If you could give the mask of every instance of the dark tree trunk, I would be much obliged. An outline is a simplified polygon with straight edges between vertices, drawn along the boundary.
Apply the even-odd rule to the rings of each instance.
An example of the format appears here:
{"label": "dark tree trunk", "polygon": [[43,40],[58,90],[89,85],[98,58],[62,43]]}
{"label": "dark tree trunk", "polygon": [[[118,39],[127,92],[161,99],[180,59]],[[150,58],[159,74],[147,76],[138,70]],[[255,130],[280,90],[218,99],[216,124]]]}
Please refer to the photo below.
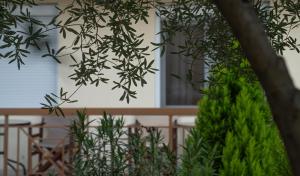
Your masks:
{"label": "dark tree trunk", "polygon": [[228,22],[239,41],[248,59],[260,82],[265,91],[275,121],[279,129],[285,145],[292,168],[293,172],[295,176],[300,176],[300,108],[300,96],[299,92],[295,87],[287,69],[286,65],[283,59],[275,53],[271,46],[263,27],[258,18],[253,8],[247,0],[214,0],[223,15]]}

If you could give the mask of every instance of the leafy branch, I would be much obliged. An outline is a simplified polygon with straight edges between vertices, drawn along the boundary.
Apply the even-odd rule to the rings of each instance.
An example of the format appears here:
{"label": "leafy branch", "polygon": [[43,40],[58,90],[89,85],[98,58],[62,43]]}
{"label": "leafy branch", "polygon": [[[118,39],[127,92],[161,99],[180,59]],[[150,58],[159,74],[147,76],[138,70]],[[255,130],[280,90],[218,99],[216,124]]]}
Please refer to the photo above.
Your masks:
{"label": "leafy branch", "polygon": [[40,104],[42,105],[42,109],[48,109],[50,114],[54,112],[57,116],[62,115],[64,118],[64,114],[62,108],[61,110],[61,105],[65,104],[66,103],[75,103],[79,101],[71,99],[81,87],[82,86],[78,86],[75,91],[74,91],[70,94],[66,91],[64,91],[62,87],[60,90],[60,91],[59,95],[53,93],[47,94],[44,96],[45,102]]}

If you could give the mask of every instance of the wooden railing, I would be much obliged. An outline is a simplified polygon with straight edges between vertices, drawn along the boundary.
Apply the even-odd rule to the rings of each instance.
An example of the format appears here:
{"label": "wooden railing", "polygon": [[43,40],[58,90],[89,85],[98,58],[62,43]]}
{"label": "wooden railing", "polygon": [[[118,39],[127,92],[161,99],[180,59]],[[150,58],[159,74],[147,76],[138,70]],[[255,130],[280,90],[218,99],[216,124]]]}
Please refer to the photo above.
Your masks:
{"label": "wooden railing", "polygon": [[[104,112],[113,115],[125,115],[124,118],[126,118],[126,115],[131,115],[136,116],[137,119],[144,116],[151,118],[151,116],[160,116],[168,118],[168,125],[163,127],[168,128],[169,134],[169,145],[172,149],[173,145],[173,129],[178,128],[173,124],[174,116],[183,116],[181,117],[190,116],[196,116],[198,110],[195,108],[84,108],[86,109],[80,108],[62,108],[63,111],[66,117],[76,116],[78,110],[83,111],[88,115],[100,115]],[[3,150],[4,148],[3,156],[4,160],[3,165],[3,176],[7,176],[8,172],[8,137],[9,139],[8,132],[9,127],[8,118],[12,115],[24,116],[24,120],[26,120],[26,116],[49,116],[49,112],[45,109],[29,108],[11,108],[1,109],[0,107],[0,115],[4,116],[4,122],[2,126],[3,130],[4,138]]]}

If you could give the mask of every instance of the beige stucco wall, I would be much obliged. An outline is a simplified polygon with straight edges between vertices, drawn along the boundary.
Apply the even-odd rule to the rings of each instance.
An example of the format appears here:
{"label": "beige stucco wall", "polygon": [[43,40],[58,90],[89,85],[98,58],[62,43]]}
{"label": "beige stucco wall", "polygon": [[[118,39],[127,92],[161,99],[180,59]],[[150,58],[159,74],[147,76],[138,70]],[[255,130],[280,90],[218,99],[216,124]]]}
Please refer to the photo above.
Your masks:
{"label": "beige stucco wall", "polygon": [[[287,65],[291,76],[294,82],[295,86],[299,89],[300,89],[300,54],[298,53],[294,50],[288,50],[290,51],[285,51],[283,55],[285,59]],[[296,37],[298,41],[299,44],[300,40],[300,28],[296,29],[291,32],[291,36]]]}
{"label": "beige stucco wall", "polygon": [[[138,96],[137,94],[138,99],[131,99],[131,102],[128,104],[124,102],[119,101],[119,97],[121,96],[122,92],[121,90],[111,90],[113,84],[103,84],[98,87],[91,86],[87,86],[80,89],[73,98],[80,100],[78,103],[70,104],[65,104],[64,107],[155,107],[155,75],[149,74],[145,79],[149,82],[145,87],[141,88],[142,87],[137,88]],[[300,69],[297,67],[300,65],[300,61],[299,54],[294,51],[286,51],[284,54],[289,70],[296,86],[300,89]],[[59,65],[58,72],[59,77],[58,80],[58,88],[62,87],[66,90],[70,92],[76,89],[73,81],[67,77],[72,73],[68,65],[71,59],[63,59],[63,64]],[[148,24],[141,22],[135,26],[139,34],[140,33],[145,33],[144,40],[145,38],[145,45],[150,45],[150,42],[153,42],[155,38],[155,15],[154,10],[149,11],[150,16],[148,19]],[[59,7],[62,7],[70,2],[69,0],[59,1],[51,0],[47,3],[57,3]],[[59,38],[59,47],[63,46],[68,44],[69,40],[63,39],[61,35]],[[148,59],[150,60],[154,59],[154,53],[150,49]],[[292,34],[296,36],[300,39],[300,29],[296,31],[293,31]],[[117,76],[111,71],[107,73],[108,77],[113,78]],[[68,16],[64,16],[63,18],[68,18]],[[80,54],[78,53],[78,58],[80,58]]]}
{"label": "beige stucco wall", "polygon": [[[110,90],[113,86],[112,81],[117,81],[116,76],[115,72],[111,71],[107,71],[105,77],[112,78],[111,83],[105,84],[100,85],[99,87],[91,86],[82,87],[75,95],[73,98],[80,100],[76,103],[70,104],[63,104],[64,107],[155,107],[155,89],[154,85],[155,79],[155,74],[149,74],[146,78],[148,83],[144,87],[140,87],[136,88],[137,92],[137,99],[132,99],[128,105],[125,101],[122,102],[118,100],[122,94],[122,90]],[[73,72],[68,65],[72,62],[70,58],[62,58],[62,63],[58,67],[58,88],[63,87],[66,91],[71,92],[76,89],[74,81],[73,81],[67,77]],[[155,15],[154,10],[150,10],[149,13],[148,24],[141,22],[134,26],[138,33],[144,33],[144,45],[149,46],[151,42],[154,42],[155,34]],[[72,37],[71,35],[65,39],[61,36],[59,36],[59,48],[66,45],[72,41],[67,39]],[[149,61],[154,59],[154,53],[149,48],[149,54],[150,54],[147,58]],[[58,5],[61,9],[69,1],[58,1]],[[75,54],[76,59],[80,59],[81,55],[80,53]],[[69,17],[65,14],[61,20],[65,20]],[[101,33],[109,33],[110,31],[105,30]]]}

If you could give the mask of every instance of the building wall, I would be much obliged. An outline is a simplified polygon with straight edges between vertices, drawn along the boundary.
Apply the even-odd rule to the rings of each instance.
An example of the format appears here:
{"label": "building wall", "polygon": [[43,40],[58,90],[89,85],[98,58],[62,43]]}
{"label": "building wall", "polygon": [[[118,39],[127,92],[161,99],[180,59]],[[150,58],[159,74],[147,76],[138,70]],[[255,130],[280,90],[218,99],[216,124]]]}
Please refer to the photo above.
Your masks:
{"label": "building wall", "polygon": [[[119,99],[122,93],[121,91],[111,91],[111,84],[105,84],[98,87],[90,86],[84,87],[79,90],[73,98],[80,100],[78,103],[70,104],[65,104],[64,107],[157,107],[157,99],[159,99],[157,86],[156,76],[152,74],[149,74],[146,79],[149,83],[142,88],[139,86],[138,91],[137,99],[132,99],[128,105],[126,102],[120,102]],[[64,58],[62,60],[62,64],[58,65],[58,87],[62,87],[69,92],[75,90],[74,82],[67,77],[72,73],[68,65],[70,63],[70,59]],[[284,54],[285,59],[294,82],[296,86],[300,89],[300,55],[293,51],[286,51]],[[138,32],[145,33],[145,45],[148,45],[155,40],[155,32],[156,17],[153,9],[149,12],[148,25],[141,22],[135,26]],[[146,117],[139,120],[144,124],[153,125],[164,125],[168,123],[167,118],[157,117],[152,118]],[[20,142],[25,145],[22,147],[21,156],[20,161],[26,164],[26,141]],[[52,1],[44,1],[44,3],[58,4],[59,7],[63,7],[70,0],[66,1],[50,0]],[[68,39],[66,40],[61,37],[59,37],[58,47],[64,46],[68,43]],[[292,35],[295,35],[300,41],[300,29],[292,32]],[[148,58],[150,60],[154,59],[155,56],[158,57],[155,53],[150,51]],[[9,155],[11,158],[15,158],[15,150],[12,148]],[[13,129],[10,133],[13,139],[16,139],[16,133],[14,133]],[[13,140],[10,141],[10,146],[16,146],[16,142]],[[115,77],[113,72],[109,72],[107,77]],[[62,18],[66,19],[67,15]],[[158,62],[156,62],[157,66],[158,68]],[[0,142],[2,145],[2,140]]]}
{"label": "building wall", "polygon": [[[159,99],[159,90],[157,87],[158,82],[154,74],[149,74],[146,78],[148,84],[143,87],[137,87],[138,99],[132,99],[128,105],[125,101],[123,102],[119,101],[119,99],[122,94],[122,90],[111,90],[113,84],[103,84],[98,87],[90,86],[82,87],[73,98],[81,101],[73,104],[65,104],[64,107],[155,107],[159,106],[156,99]],[[150,43],[155,41],[156,33],[155,29],[157,22],[156,16],[153,9],[149,11],[150,16],[148,19],[148,25],[142,22],[138,23],[135,27],[139,33],[145,33],[145,41],[144,45],[150,45]],[[76,89],[73,81],[68,78],[68,77],[72,72],[68,65],[72,61],[67,58],[63,58],[62,63],[58,67],[58,87],[62,87],[69,92],[71,92]],[[299,54],[294,51],[286,51],[284,54],[285,59],[292,77],[296,86],[300,89],[300,69],[297,68],[300,63]],[[57,3],[60,8],[64,7],[64,6],[70,2],[70,0],[59,1],[53,0],[49,0],[45,2],[52,3]],[[58,46],[59,47],[66,45],[71,40],[65,39],[60,35]],[[160,56],[152,52],[150,48],[148,59],[150,60]],[[107,72],[107,77],[113,78],[117,76],[112,71]],[[293,31],[292,35],[297,36],[300,40],[300,28],[299,30]],[[68,17],[66,14],[62,19],[67,19]],[[156,67],[159,68],[159,64],[160,63],[156,62]],[[78,58],[80,58],[80,54],[78,53]],[[104,31],[108,33],[110,31]],[[156,61],[159,61],[157,58]]]}
{"label": "building wall", "polygon": [[[123,92],[120,90],[111,90],[113,84],[103,84],[98,87],[90,86],[83,87],[77,92],[73,98],[79,100],[79,103],[69,104],[65,104],[64,107],[133,107],[155,107],[155,87],[154,89],[155,75],[150,73],[146,78],[148,83],[143,88],[139,87],[137,88],[138,98],[136,99],[132,99],[128,105],[124,100],[124,102],[118,101]],[[67,77],[73,72],[68,65],[72,62],[70,58],[62,58],[62,64],[58,64],[57,69],[58,84],[57,86],[58,88],[63,87],[65,91],[71,92],[77,88],[74,85],[75,83]],[[155,14],[153,9],[149,13],[148,24],[140,23],[135,25],[135,29],[140,33],[145,33],[144,40],[145,41],[144,45],[150,45],[150,43],[154,41],[155,25],[154,26],[155,18]],[[9,158],[16,160],[17,142],[17,130],[12,127],[9,131]],[[21,144],[20,151],[20,162],[27,166],[27,137],[21,131],[20,144]],[[42,1],[41,4],[57,4],[59,8],[63,8],[70,0],[61,1],[55,0],[49,0],[47,1]],[[66,45],[70,41],[71,35],[66,39],[59,35],[58,42],[58,48]],[[149,55],[148,57],[149,61],[154,59],[154,53],[149,49]],[[107,72],[107,77],[116,77],[112,70],[111,72]],[[27,120],[31,121],[37,119],[37,117],[26,117],[26,121]],[[0,159],[0,170],[2,169],[3,163],[2,156]],[[3,138],[0,138],[0,150],[2,150]],[[69,17],[65,14],[62,19],[66,19]],[[80,59],[80,55],[78,52],[77,58]],[[37,161],[35,157],[34,162],[35,164]],[[50,93],[49,91],[44,93]],[[0,119],[3,118],[1,115]],[[0,176],[2,173],[0,171]],[[107,33],[110,31],[106,31]],[[47,133],[47,129],[45,132]]]}
{"label": "building wall", "polygon": [[[103,84],[98,87],[93,86],[89,86],[83,87],[77,92],[74,98],[80,100],[78,103],[70,104],[64,104],[65,107],[155,107],[155,87],[154,89],[155,75],[150,73],[146,78],[148,83],[143,87],[137,87],[138,99],[132,99],[128,105],[125,101],[123,102],[119,101],[119,99],[122,94],[122,90],[111,90],[113,84]],[[72,62],[70,58],[62,58],[63,63],[58,66],[58,87],[62,87],[67,91],[71,92],[77,88],[74,85],[74,81],[70,80],[68,77],[72,72],[68,66],[70,62]],[[138,33],[145,33],[144,40],[144,45],[149,46],[151,42],[154,42],[155,18],[155,14],[153,9],[149,11],[150,16],[148,19],[148,24],[145,24],[143,21],[134,26]],[[68,36],[66,40],[61,36],[59,36],[59,47],[67,45],[70,41]],[[115,72],[111,71],[105,72],[107,77],[112,78],[116,78]],[[154,53],[149,48],[149,54],[148,59],[149,61],[154,59]],[[69,1],[59,1],[58,3],[59,7],[63,7]],[[68,16],[64,15],[62,20],[68,19]],[[80,58],[80,53],[74,56]],[[109,31],[105,31],[102,33],[109,33]]]}
{"label": "building wall", "polygon": [[[146,79],[148,83],[145,87],[141,88],[141,87],[138,88],[138,92],[137,99],[131,99],[131,102],[128,104],[125,102],[118,101],[122,93],[121,91],[111,90],[112,85],[108,84],[103,84],[98,87],[90,86],[84,87],[79,90],[73,98],[80,100],[78,103],[70,104],[65,104],[64,107],[159,107],[159,101],[160,97],[159,86],[159,76],[151,74],[149,74]],[[149,11],[150,16],[148,19],[148,25],[141,22],[135,26],[139,34],[140,33],[145,33],[145,45],[150,45],[150,42],[157,41],[157,36],[155,35],[158,31],[157,27],[158,21],[153,9]],[[285,59],[290,72],[294,82],[296,86],[300,89],[300,69],[298,68],[300,64],[300,54],[298,54],[294,51],[286,51],[284,54]],[[68,63],[70,59],[65,58],[59,66],[58,71],[59,78],[58,79],[58,87],[62,87],[70,92],[76,89],[73,81],[68,78],[71,73]],[[156,117],[154,118],[140,118],[140,120],[146,124],[156,124],[156,125],[168,123],[167,118],[160,118],[155,121]],[[150,52],[150,54],[148,57],[149,60],[156,59],[156,67],[159,68],[159,53]],[[59,47],[66,45],[69,41],[64,39],[60,35],[59,42]],[[69,0],[65,0],[63,1],[56,1],[61,8],[71,1]],[[300,28],[299,29],[290,34],[297,36],[300,40]],[[115,77],[115,74],[113,72],[109,72],[106,74],[110,77]],[[67,16],[62,17],[67,20],[68,16]],[[77,57],[80,58],[80,53]]]}
{"label": "building wall", "polygon": [[[286,63],[288,67],[289,72],[294,82],[295,86],[299,89],[300,89],[300,53],[298,53],[294,50],[290,51],[285,51],[283,55],[285,59]],[[298,29],[293,30],[290,35],[294,37],[296,37],[298,42],[300,41],[300,28],[296,28]]]}

